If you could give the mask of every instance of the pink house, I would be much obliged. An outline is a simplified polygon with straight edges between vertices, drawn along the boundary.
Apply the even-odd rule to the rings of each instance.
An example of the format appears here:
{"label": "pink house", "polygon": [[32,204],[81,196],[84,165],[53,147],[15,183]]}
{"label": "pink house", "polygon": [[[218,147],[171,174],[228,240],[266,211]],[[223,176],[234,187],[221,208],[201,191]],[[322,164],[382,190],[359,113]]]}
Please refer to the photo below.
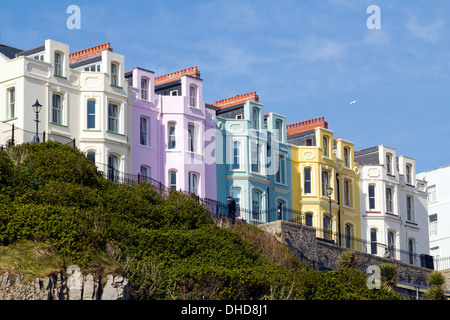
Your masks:
{"label": "pink house", "polygon": [[132,143],[133,173],[159,181],[166,186],[173,189],[191,192],[203,198],[217,199],[216,165],[214,156],[215,146],[215,107],[204,103],[202,96],[202,80],[197,66],[154,78],[154,72],[136,68],[126,74],[132,88],[130,92],[132,103]]}

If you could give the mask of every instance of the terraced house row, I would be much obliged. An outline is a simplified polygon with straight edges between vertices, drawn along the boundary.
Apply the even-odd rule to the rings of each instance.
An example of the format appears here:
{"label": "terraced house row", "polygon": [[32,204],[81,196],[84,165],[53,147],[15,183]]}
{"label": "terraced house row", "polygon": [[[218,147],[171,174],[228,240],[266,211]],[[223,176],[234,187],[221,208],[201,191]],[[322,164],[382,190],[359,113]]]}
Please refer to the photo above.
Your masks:
{"label": "terraced house row", "polygon": [[[176,190],[181,190],[219,204],[226,203],[228,196],[232,196],[237,204],[237,217],[252,223],[264,223],[282,219],[301,223],[316,228],[318,238],[343,246],[379,255],[389,254],[392,258],[420,265],[419,254],[428,254],[427,184],[415,176],[415,159],[396,155],[395,149],[382,145],[356,152],[354,142],[336,137],[323,117],[291,123],[280,113],[266,112],[256,92],[245,93],[208,103],[203,100],[203,82],[200,71],[194,67],[159,76],[152,71],[139,67],[125,71],[125,57],[113,51],[109,43],[71,53],[68,45],[47,39],[42,46],[27,51],[0,44],[0,91],[1,111],[0,143],[5,147],[11,144],[49,140],[55,140],[61,143],[73,143],[112,180],[119,182],[131,177]],[[42,107],[36,120],[32,105]]]}

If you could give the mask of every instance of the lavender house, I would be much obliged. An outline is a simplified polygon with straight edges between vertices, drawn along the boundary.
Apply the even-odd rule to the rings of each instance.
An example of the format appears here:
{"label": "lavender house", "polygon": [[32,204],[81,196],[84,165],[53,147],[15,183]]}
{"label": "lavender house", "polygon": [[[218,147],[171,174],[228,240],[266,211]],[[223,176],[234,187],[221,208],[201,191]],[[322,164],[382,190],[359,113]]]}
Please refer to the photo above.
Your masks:
{"label": "lavender house", "polygon": [[130,102],[132,106],[132,131],[133,173],[159,181],[166,186],[173,189],[191,192],[203,198],[216,199],[217,195],[216,169],[214,153],[215,147],[215,108],[204,103],[202,96],[202,80],[197,66],[154,78],[153,71],[136,68],[126,74],[130,87]]}

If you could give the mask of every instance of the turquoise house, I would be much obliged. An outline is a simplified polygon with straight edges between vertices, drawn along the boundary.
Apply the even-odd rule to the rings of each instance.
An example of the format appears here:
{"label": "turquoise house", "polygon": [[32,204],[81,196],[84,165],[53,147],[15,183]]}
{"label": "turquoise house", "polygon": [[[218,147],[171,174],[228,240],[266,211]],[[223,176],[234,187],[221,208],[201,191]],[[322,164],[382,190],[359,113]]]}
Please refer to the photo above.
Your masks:
{"label": "turquoise house", "polygon": [[290,181],[290,148],[287,144],[286,127],[286,117],[274,113],[264,114],[264,106],[260,103],[256,91],[215,102],[217,131],[216,136],[216,163],[217,185],[217,201],[227,203],[227,197],[231,195],[239,208],[237,216],[251,223],[262,223],[282,219],[289,219],[289,211],[291,198]]}

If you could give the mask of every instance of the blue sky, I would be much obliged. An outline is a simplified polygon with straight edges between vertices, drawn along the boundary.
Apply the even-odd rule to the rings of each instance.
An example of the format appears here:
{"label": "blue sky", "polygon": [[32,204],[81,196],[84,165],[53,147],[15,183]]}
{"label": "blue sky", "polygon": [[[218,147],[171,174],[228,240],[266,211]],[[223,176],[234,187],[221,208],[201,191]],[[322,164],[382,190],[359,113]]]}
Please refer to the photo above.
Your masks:
{"label": "blue sky", "polygon": [[[125,55],[127,70],[137,66],[155,71],[159,75],[197,65],[204,80],[204,100],[211,103],[238,94],[256,91],[267,112],[276,112],[287,116],[288,124],[323,115],[336,136],[354,142],[356,150],[383,144],[397,148],[397,154],[415,158],[418,172],[450,164],[450,122],[449,118],[450,84],[450,29],[447,17],[450,12],[450,1],[444,0],[403,1],[399,0],[303,0],[286,0],[272,1],[262,0],[178,1],[174,0],[156,1],[19,1],[3,3],[0,8],[0,43],[24,49],[37,47],[49,38],[69,44],[72,52],[107,42],[119,53]],[[72,4],[81,7],[81,30],[70,30],[65,26],[69,15],[65,10]],[[381,13],[381,30],[367,29],[366,22],[371,15],[366,12],[369,5],[378,5]]]}

